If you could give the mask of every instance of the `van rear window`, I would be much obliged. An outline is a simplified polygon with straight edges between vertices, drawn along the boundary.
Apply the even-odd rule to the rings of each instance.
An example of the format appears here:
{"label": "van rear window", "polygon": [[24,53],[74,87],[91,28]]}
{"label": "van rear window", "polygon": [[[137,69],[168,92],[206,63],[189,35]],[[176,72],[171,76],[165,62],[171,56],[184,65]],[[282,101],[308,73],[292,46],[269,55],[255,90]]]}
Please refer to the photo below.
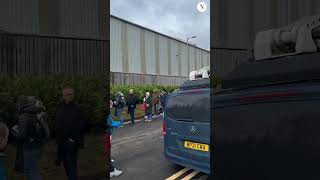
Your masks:
{"label": "van rear window", "polygon": [[210,121],[210,94],[208,93],[201,93],[187,94],[183,93],[185,94],[181,94],[169,98],[166,104],[166,115],[170,118],[176,120],[183,120],[197,122],[205,123],[209,123]]}

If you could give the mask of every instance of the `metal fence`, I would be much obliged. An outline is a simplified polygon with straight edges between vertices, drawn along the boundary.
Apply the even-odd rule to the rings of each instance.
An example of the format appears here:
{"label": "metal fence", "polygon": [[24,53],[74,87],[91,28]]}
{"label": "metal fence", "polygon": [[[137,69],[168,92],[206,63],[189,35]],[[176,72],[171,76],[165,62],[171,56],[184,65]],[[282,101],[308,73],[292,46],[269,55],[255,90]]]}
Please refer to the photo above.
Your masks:
{"label": "metal fence", "polygon": [[230,72],[238,65],[245,62],[253,60],[253,52],[252,50],[244,49],[240,49],[220,48],[211,48],[212,65],[213,69],[213,73],[218,76],[221,77],[225,76],[226,74]]}
{"label": "metal fence", "polygon": [[166,76],[160,75],[142,74],[127,73],[113,72],[109,73],[111,74],[110,78],[111,84],[124,85],[143,85],[147,84],[149,85],[153,84],[160,85],[172,85],[177,86],[181,85],[184,81],[188,80],[188,78],[175,76]]}
{"label": "metal fence", "polygon": [[75,38],[46,36],[34,35],[16,34],[0,33],[0,74],[18,75],[29,74],[41,75],[42,74],[66,74],[89,75],[109,72],[109,41],[106,40]]}

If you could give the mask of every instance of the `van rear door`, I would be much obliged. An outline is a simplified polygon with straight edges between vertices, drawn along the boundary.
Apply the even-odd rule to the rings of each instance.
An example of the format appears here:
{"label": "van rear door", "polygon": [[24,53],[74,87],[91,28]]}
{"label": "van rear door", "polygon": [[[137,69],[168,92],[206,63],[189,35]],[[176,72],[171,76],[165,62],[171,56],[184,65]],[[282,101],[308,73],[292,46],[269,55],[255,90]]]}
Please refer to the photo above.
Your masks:
{"label": "van rear door", "polygon": [[210,163],[210,151],[209,147],[210,141],[210,90],[211,89],[207,88],[200,89],[183,91],[171,95],[166,104],[165,114],[166,132],[166,137],[165,137],[167,152],[173,155],[178,157],[187,159],[191,161],[198,162],[206,164]]}
{"label": "van rear door", "polygon": [[319,109],[320,105],[320,83],[294,83],[288,84],[259,87],[245,90],[219,94],[215,94],[213,114],[215,130],[213,143],[215,147],[215,172],[226,179],[233,179],[239,177],[246,177],[246,179],[300,179],[310,179],[305,176],[319,175],[319,170],[313,165],[319,162],[320,158],[320,132],[319,134],[320,123],[319,119],[320,115]]}

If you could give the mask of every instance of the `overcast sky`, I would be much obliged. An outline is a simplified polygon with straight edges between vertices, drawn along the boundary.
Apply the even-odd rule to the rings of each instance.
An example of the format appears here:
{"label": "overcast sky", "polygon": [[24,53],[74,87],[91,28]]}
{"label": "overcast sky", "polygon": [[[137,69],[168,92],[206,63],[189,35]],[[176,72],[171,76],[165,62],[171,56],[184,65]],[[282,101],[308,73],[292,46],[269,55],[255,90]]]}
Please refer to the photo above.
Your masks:
{"label": "overcast sky", "polygon": [[[196,44],[197,46],[209,50],[210,44],[210,0],[111,0],[111,14],[134,23],[148,28],[167,35],[172,37],[186,41],[186,37],[197,36],[197,38],[189,40],[191,44]],[[197,4],[202,1],[207,4],[207,10],[201,14],[197,9]]]}

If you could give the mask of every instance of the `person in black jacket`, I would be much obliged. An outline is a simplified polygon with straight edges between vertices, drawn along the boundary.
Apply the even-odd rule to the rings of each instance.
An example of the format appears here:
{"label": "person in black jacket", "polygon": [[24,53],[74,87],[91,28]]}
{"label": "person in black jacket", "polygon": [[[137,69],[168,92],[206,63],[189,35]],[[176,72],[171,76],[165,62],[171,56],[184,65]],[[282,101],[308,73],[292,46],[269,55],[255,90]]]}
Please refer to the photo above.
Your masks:
{"label": "person in black jacket", "polygon": [[130,114],[131,120],[131,125],[134,125],[135,117],[136,102],[137,103],[136,97],[133,93],[133,89],[131,89],[129,90],[128,101],[128,105],[127,103],[128,109],[128,113]]}
{"label": "person in black jacket", "polygon": [[79,149],[83,146],[84,142],[84,127],[86,119],[83,117],[85,117],[79,106],[74,102],[74,89],[71,87],[65,87],[63,90],[63,102],[57,112],[55,120],[56,124],[57,153],[57,157],[56,164],[58,166],[62,163],[65,170],[67,176],[69,180],[78,180],[78,155]]}
{"label": "person in black jacket", "polygon": [[162,91],[160,95],[160,99],[161,109],[161,114],[163,115],[164,110],[165,106],[166,96],[167,98],[167,93],[164,91]]}
{"label": "person in black jacket", "polygon": [[168,94],[164,91],[162,91],[160,95],[160,102],[163,109],[165,107],[165,103],[167,95]]}

